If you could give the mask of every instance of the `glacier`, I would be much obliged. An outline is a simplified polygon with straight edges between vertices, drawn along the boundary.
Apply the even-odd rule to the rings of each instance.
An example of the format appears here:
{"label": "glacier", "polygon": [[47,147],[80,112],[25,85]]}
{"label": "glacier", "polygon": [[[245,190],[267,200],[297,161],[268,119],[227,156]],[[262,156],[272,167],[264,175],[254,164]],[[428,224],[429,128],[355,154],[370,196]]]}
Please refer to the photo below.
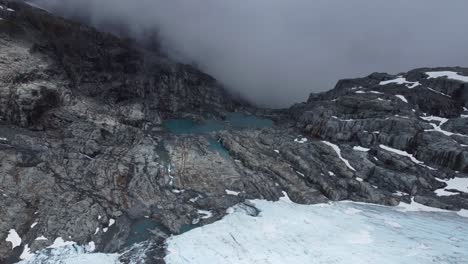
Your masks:
{"label": "glacier", "polygon": [[[167,253],[165,260],[167,264],[215,264],[219,263],[246,264],[254,263],[263,264],[304,263],[313,264],[347,264],[354,263],[365,264],[424,263],[459,264],[468,263],[468,218],[453,212],[424,206],[414,202],[393,207],[351,202],[333,202],[325,204],[303,205],[294,203],[286,196],[276,202],[261,200],[251,200],[228,209],[226,217],[216,222],[194,229],[182,234],[172,236],[166,241]],[[50,249],[37,253],[27,260],[23,260],[20,264],[42,263],[47,264],[70,263],[87,263],[114,264],[119,263],[119,253],[107,254],[91,252],[84,247],[76,245],[66,245],[65,247]]]}
{"label": "glacier", "polygon": [[241,206],[231,208],[228,215],[219,221],[170,238],[167,242],[168,255],[164,258],[168,264],[227,263],[245,264],[250,263],[280,264],[285,263],[337,263],[376,263],[383,264],[406,263],[438,263],[455,264],[468,263],[468,219],[460,216],[453,212],[428,212],[408,210],[409,205],[397,207],[391,207],[347,202],[313,205],[304,205],[294,204],[284,199],[278,202],[255,200],[250,202],[261,211],[258,216],[253,216]]}

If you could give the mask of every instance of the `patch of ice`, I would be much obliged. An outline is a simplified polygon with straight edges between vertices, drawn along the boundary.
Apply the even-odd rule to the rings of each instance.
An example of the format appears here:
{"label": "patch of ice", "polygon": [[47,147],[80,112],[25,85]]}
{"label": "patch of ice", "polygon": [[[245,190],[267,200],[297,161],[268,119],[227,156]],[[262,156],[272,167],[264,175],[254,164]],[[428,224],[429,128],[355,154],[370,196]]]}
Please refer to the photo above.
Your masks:
{"label": "patch of ice", "polygon": [[414,156],[414,155],[408,153],[408,152],[397,149],[392,148],[384,145],[380,145],[380,148],[393,153],[410,158],[411,161],[419,165],[423,166],[432,170],[436,170],[435,169],[423,164],[425,163],[424,162],[417,160]]}
{"label": "patch of ice", "polygon": [[75,245],[77,243],[73,241],[64,241],[63,238],[59,237],[58,237],[54,240],[53,244],[48,247],[49,248],[53,248],[53,249],[67,246],[71,245]]}
{"label": "patch of ice", "polygon": [[348,120],[341,119],[336,116],[333,116],[331,117],[340,121],[349,122],[354,121],[354,119],[346,119]]}
{"label": "patch of ice", "polygon": [[20,259],[23,260],[28,260],[33,258],[34,256],[35,255],[30,252],[30,250],[29,246],[30,245],[26,244],[23,249],[23,251],[20,256]]}
{"label": "patch of ice", "polygon": [[463,82],[468,82],[468,76],[464,76],[452,71],[438,71],[434,72],[426,72],[426,73],[429,77],[428,79],[444,77],[447,77],[448,79],[457,80]]}
{"label": "patch of ice", "polygon": [[397,191],[394,193],[393,194],[401,197],[402,196],[403,196],[410,195],[404,192],[398,191]]}
{"label": "patch of ice", "polygon": [[440,94],[447,97],[451,98],[452,97],[448,95],[439,91],[433,89],[428,87],[426,87],[427,89],[435,93]]}
{"label": "patch of ice", "polygon": [[226,189],[226,191],[225,189],[226,194],[230,195],[237,196],[241,193],[239,192],[238,192]]}
{"label": "patch of ice", "polygon": [[369,148],[365,148],[360,146],[355,146],[354,145],[353,150],[364,152],[367,152],[371,150]]}
{"label": "patch of ice", "polygon": [[308,139],[304,137],[302,138],[298,138],[294,139],[294,142],[302,144],[307,142],[308,140]]}
{"label": "patch of ice", "polygon": [[88,245],[85,246],[86,251],[89,252],[94,252],[96,248],[95,243],[94,241],[90,241],[88,244]]}
{"label": "patch of ice", "polygon": [[296,173],[302,177],[305,177],[305,174],[299,171],[296,171]]}
{"label": "patch of ice", "polygon": [[6,242],[10,242],[12,245],[12,249],[13,249],[21,245],[22,241],[20,237],[16,231],[15,229],[10,229],[7,238],[5,240]]}
{"label": "patch of ice", "polygon": [[356,171],[350,164],[348,160],[344,159],[341,154],[341,149],[336,145],[330,142],[326,141],[323,141],[321,142],[331,147],[337,154],[340,159],[344,162],[347,167],[353,171]]}
{"label": "patch of ice", "polygon": [[394,95],[402,101],[406,103],[408,103],[408,100],[402,95]]}
{"label": "patch of ice", "polygon": [[436,190],[435,193],[439,196],[449,196],[458,194],[459,193],[446,191],[451,189],[466,193],[468,193],[468,178],[459,178],[457,177],[452,179],[446,180],[442,180],[442,182],[446,182],[447,186],[441,189]]}
{"label": "patch of ice", "polygon": [[200,215],[202,215],[201,218],[202,219],[208,219],[212,217],[213,215],[214,214],[210,211],[206,210],[199,210],[196,212]]}
{"label": "patch of ice", "polygon": [[420,85],[420,83],[418,82],[410,82],[406,80],[407,79],[401,76],[400,76],[395,79],[386,81],[384,81],[380,82],[379,85],[396,84],[404,84],[409,88],[411,89],[416,87]]}
{"label": "patch of ice", "polygon": [[440,123],[438,125],[434,123],[429,123],[432,127],[433,125],[433,129],[430,129],[424,130],[428,132],[434,131],[442,133],[445,135],[449,136],[456,135],[464,137],[468,137],[468,136],[462,134],[450,132],[450,131],[443,130],[442,127],[445,123],[449,121],[449,119],[435,116],[420,116],[420,118],[428,122],[435,121]]}

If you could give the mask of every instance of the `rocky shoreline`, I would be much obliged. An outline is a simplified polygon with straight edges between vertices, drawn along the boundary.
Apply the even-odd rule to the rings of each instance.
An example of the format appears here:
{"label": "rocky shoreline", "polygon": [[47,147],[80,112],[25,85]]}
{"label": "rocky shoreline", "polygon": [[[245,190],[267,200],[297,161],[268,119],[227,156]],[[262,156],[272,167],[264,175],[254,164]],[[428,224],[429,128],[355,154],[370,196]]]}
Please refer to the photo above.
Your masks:
{"label": "rocky shoreline", "polygon": [[[18,2],[0,1],[0,5],[13,10],[0,21],[0,197],[0,263],[14,263],[25,251],[34,252],[52,245],[58,238],[84,245],[93,242],[98,252],[121,252],[128,247],[140,223],[150,226],[153,232],[143,237],[146,256],[139,256],[142,263],[163,263],[165,238],[217,220],[226,215],[226,209],[249,199],[277,200],[286,193],[295,203],[308,204],[345,200],[390,205],[414,201],[428,206],[457,211],[468,209],[468,168],[468,68],[455,67],[418,69],[396,75],[375,73],[363,78],[342,80],[331,91],[310,95],[307,101],[282,110],[258,109],[231,95],[214,79],[191,66],[174,62],[156,51],[148,51],[134,43],[58,17]],[[165,126],[166,122],[177,119],[194,121],[195,126],[213,122],[226,124],[195,134],[182,125],[182,133],[175,133]],[[274,121],[274,125],[231,127],[228,118],[233,111],[255,118],[267,118]],[[22,241],[16,246],[7,239],[12,229]],[[121,258],[124,263],[133,257],[131,249]]]}

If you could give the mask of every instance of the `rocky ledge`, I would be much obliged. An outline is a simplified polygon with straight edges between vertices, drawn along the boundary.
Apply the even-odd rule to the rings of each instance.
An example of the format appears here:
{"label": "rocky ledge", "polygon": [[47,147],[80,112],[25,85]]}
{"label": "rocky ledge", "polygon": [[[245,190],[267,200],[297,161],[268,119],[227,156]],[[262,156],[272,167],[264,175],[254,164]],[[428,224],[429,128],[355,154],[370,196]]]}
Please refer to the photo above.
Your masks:
{"label": "rocky ledge", "polygon": [[[217,220],[224,216],[227,208],[250,199],[276,200],[287,194],[293,202],[306,204],[348,200],[388,205],[416,202],[433,207],[462,212],[468,207],[468,69],[456,67],[418,69],[396,75],[375,73],[363,78],[342,80],[331,91],[311,95],[307,101],[282,110],[258,109],[231,95],[214,79],[191,66],[174,62],[155,50],[147,50],[137,44],[49,14],[18,2],[0,1],[0,148],[0,263],[13,263],[33,252],[72,241],[82,245],[90,245],[98,252],[124,252],[120,260],[125,263],[137,258],[139,263],[164,263],[164,240],[171,234],[180,233]],[[244,125],[235,125],[232,112],[237,112]]]}

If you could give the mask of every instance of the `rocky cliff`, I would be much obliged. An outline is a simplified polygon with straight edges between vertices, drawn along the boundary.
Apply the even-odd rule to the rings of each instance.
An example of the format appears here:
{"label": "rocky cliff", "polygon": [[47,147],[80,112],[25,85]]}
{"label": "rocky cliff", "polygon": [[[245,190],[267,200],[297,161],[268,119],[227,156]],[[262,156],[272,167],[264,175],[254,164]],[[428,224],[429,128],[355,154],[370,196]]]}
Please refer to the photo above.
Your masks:
{"label": "rocky cliff", "polygon": [[[97,252],[125,252],[120,260],[127,263],[138,254],[141,263],[163,263],[164,241],[170,234],[179,233],[220,219],[229,207],[253,198],[276,200],[286,194],[295,202],[304,204],[349,200],[389,205],[414,201],[430,206],[456,211],[468,208],[468,186],[462,186],[468,176],[468,108],[468,68],[423,68],[396,75],[375,73],[363,78],[342,80],[331,91],[311,95],[307,101],[282,110],[257,109],[233,97],[214,79],[191,66],[174,62],[158,52],[80,24],[62,19],[18,2],[0,1],[0,152],[0,263],[13,263],[26,253],[41,250],[62,240],[85,245],[92,241]],[[274,124],[255,126],[266,118],[273,120]],[[141,225],[148,224],[152,232],[140,232]],[[231,116],[233,112],[243,113],[241,119]]]}

